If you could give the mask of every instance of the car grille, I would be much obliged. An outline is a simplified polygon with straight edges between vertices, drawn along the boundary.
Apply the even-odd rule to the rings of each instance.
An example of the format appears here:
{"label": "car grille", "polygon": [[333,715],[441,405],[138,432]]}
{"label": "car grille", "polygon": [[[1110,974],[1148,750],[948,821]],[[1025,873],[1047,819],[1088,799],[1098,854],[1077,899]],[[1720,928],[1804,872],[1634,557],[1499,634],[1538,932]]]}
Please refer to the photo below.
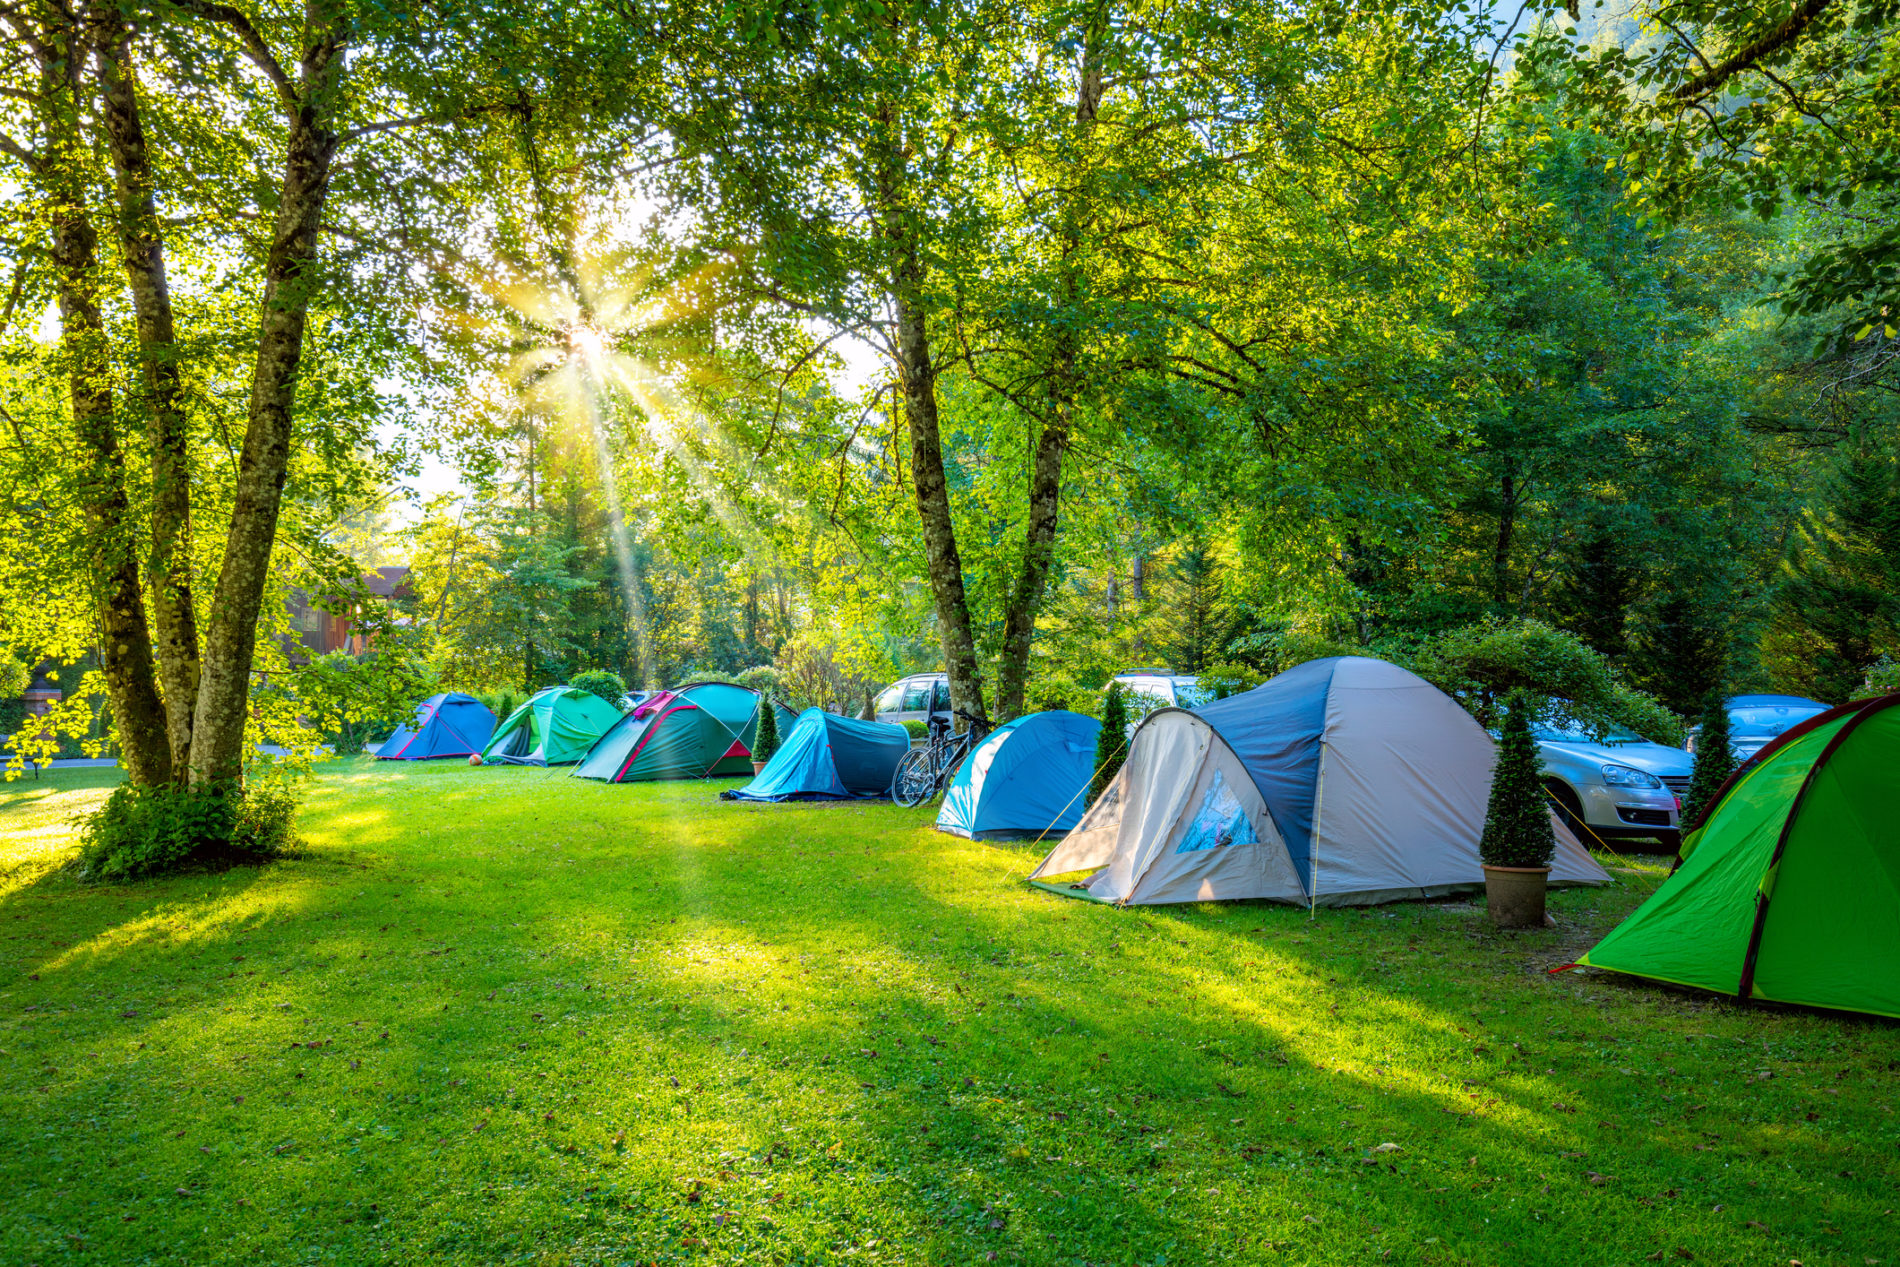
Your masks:
{"label": "car grille", "polygon": [[1665,785],[1678,797],[1686,797],[1689,791],[1692,780],[1690,776],[1658,776]]}

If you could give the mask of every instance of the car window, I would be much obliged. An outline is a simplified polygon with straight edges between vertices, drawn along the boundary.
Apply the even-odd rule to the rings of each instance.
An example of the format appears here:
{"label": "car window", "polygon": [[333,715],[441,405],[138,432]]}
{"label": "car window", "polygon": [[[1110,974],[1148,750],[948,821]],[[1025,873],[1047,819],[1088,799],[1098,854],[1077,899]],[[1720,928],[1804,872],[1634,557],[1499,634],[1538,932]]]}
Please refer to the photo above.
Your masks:
{"label": "car window", "polygon": [[1185,708],[1194,708],[1211,700],[1211,692],[1199,684],[1197,677],[1185,676],[1174,679],[1176,697],[1178,705]]}
{"label": "car window", "polygon": [[933,685],[931,709],[934,712],[948,712],[951,707],[949,687],[947,681],[939,680]]}
{"label": "car window", "polygon": [[1532,728],[1533,735],[1537,740],[1563,742],[1598,742],[1610,745],[1647,742],[1642,736],[1624,727],[1611,725],[1600,735],[1590,727],[1578,721],[1567,721],[1562,723],[1541,724]]}
{"label": "car window", "polygon": [[1800,706],[1783,705],[1750,707],[1731,710],[1730,717],[1732,730],[1754,736],[1777,736],[1796,724],[1822,713],[1825,709]]}
{"label": "car window", "polygon": [[901,706],[904,692],[903,684],[899,683],[888,688],[878,696],[875,702],[875,710],[879,712],[890,712],[899,711]]}
{"label": "car window", "polygon": [[927,707],[930,685],[926,682],[906,682],[904,688],[903,711],[924,711]]}

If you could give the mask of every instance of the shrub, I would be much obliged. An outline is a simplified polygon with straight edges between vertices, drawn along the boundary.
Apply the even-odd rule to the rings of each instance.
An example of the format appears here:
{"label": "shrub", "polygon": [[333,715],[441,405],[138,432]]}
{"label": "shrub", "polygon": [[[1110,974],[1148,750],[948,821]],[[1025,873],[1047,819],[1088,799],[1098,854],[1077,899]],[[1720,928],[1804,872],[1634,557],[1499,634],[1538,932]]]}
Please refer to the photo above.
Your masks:
{"label": "shrub", "polygon": [[745,669],[737,675],[736,682],[769,697],[777,697],[783,695],[783,688],[779,671],[771,665],[760,665]]}
{"label": "shrub", "polygon": [[1900,692],[1900,662],[1883,653],[1869,669],[1863,681],[1859,696],[1878,696]]}
{"label": "shrub", "polygon": [[1698,735],[1690,789],[1680,817],[1685,825],[1700,817],[1737,765],[1730,738],[1730,724],[1725,692],[1719,688],[1710,693],[1705,703]]}
{"label": "shrub", "polygon": [[78,869],[81,878],[93,881],[131,880],[196,867],[220,867],[267,861],[289,852],[295,845],[294,821],[297,803],[285,784],[263,782],[245,788],[233,783],[223,783],[192,791],[169,786],[141,787],[122,783],[99,810],[83,821]]}
{"label": "shrub", "polygon": [[1246,692],[1261,684],[1265,679],[1264,675],[1249,666],[1235,663],[1218,663],[1207,666],[1198,674],[1199,687],[1208,692],[1210,699],[1221,699]]}
{"label": "shrub", "polygon": [[1457,699],[1487,728],[1499,725],[1500,702],[1513,691],[1527,692],[1534,704],[1555,701],[1559,709],[1584,725],[1601,730],[1619,724],[1668,747],[1682,743],[1682,720],[1653,698],[1618,681],[1607,659],[1572,634],[1530,619],[1490,620],[1446,631],[1423,642],[1406,666]]}
{"label": "shrub", "polygon": [[619,675],[605,670],[588,670],[574,675],[566,685],[585,691],[602,699],[619,709],[627,692],[626,684]]}
{"label": "shrub", "polygon": [[1110,682],[1103,704],[1094,773],[1089,796],[1091,803],[1100,798],[1118,773],[1125,759],[1130,719],[1126,703],[1126,694],[1120,682]]}
{"label": "shrub", "polygon": [[1086,689],[1067,676],[1059,675],[1044,675],[1034,678],[1028,685],[1025,695],[1026,710],[1030,712],[1065,710],[1092,715],[1099,706],[1100,696],[1097,692]]}
{"label": "shrub", "polygon": [[1526,693],[1516,692],[1510,696],[1497,749],[1497,759],[1479,851],[1483,864],[1500,867],[1543,867],[1549,865],[1555,853],[1555,838],[1540,769],[1541,762],[1530,724],[1535,708]]}
{"label": "shrub", "polygon": [[929,733],[927,723],[920,719],[904,719],[901,723],[912,739],[927,739]]}
{"label": "shrub", "polygon": [[779,749],[781,742],[777,724],[777,710],[769,696],[761,696],[759,714],[753,751],[753,761],[768,761]]}

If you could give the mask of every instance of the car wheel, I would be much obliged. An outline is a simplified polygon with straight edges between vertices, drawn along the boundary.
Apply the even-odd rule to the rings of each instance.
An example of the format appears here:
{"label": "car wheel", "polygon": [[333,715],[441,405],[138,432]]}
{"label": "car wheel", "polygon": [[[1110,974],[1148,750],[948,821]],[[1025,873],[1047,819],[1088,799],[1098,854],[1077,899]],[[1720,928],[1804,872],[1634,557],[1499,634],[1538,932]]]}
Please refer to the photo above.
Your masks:
{"label": "car wheel", "polygon": [[1569,786],[1557,780],[1550,779],[1545,781],[1545,786],[1560,819],[1569,830],[1581,840],[1588,840],[1589,833],[1583,819],[1580,800]]}

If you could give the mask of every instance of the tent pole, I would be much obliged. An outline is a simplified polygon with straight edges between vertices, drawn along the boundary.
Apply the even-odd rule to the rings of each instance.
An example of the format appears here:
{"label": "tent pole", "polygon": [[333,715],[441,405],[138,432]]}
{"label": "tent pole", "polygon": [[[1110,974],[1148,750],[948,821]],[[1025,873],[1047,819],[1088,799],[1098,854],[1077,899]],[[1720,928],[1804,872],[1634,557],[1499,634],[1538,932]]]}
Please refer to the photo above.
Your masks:
{"label": "tent pole", "polygon": [[1309,920],[1315,917],[1318,880],[1319,851],[1323,804],[1324,779],[1328,746],[1323,736],[1320,741],[1320,758],[1316,787],[1312,833],[1310,845]]}

